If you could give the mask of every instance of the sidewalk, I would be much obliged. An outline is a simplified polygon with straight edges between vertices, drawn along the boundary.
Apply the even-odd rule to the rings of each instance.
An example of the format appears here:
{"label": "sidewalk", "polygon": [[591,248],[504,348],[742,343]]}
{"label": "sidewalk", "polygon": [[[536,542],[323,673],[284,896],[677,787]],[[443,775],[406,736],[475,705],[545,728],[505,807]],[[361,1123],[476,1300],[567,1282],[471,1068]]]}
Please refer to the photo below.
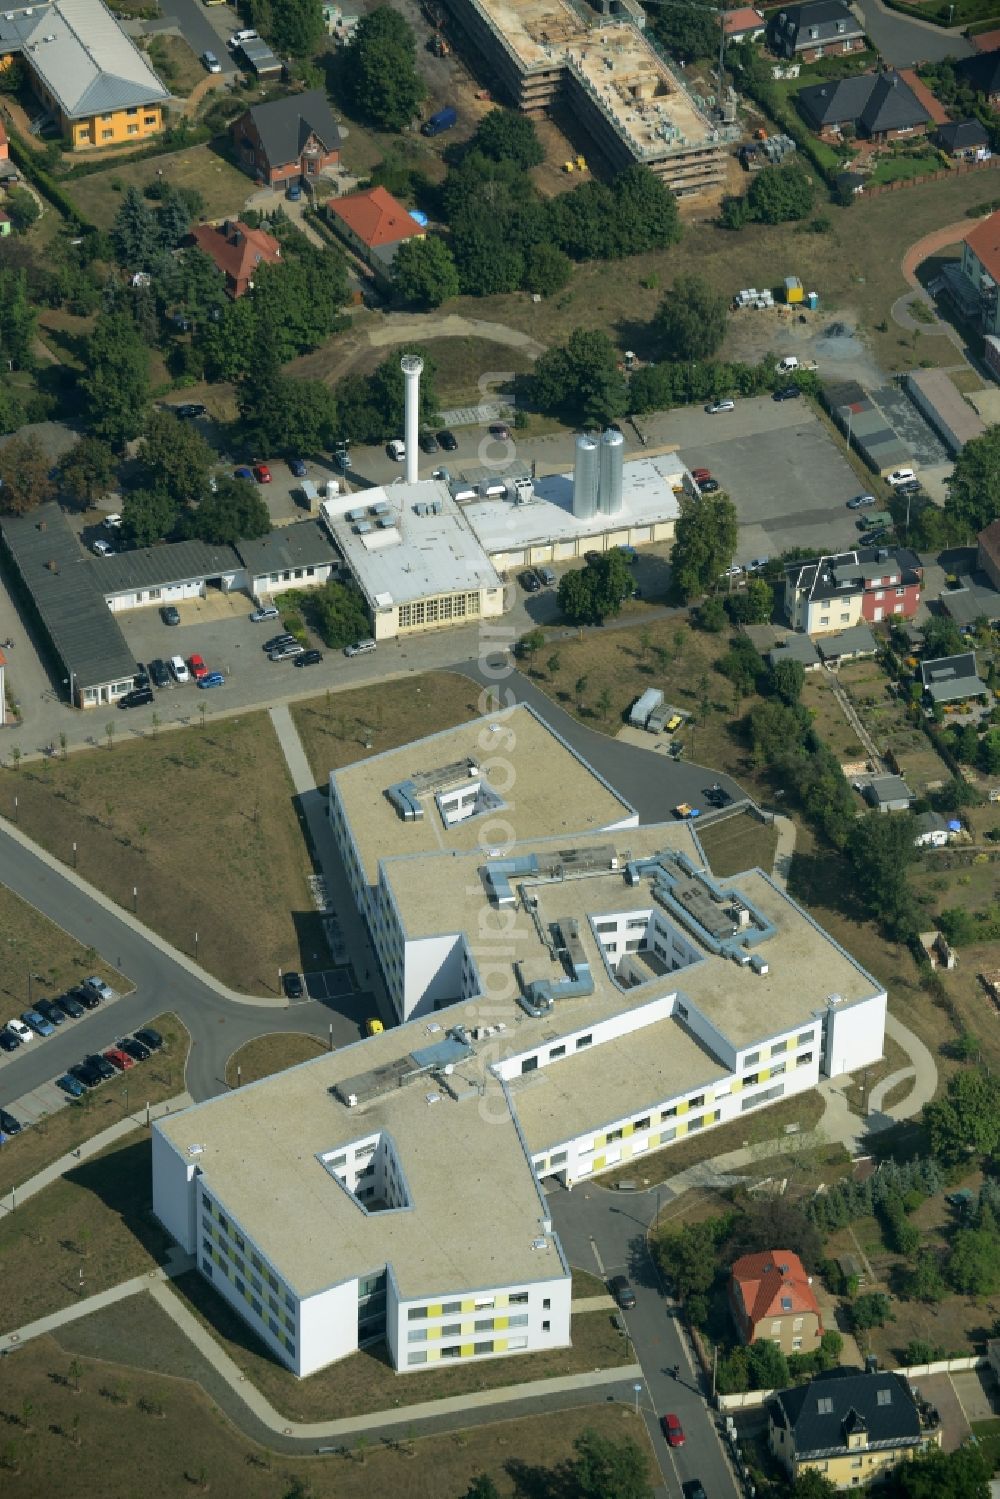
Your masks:
{"label": "sidewalk", "polygon": [[381,971],[372,950],[364,924],[355,904],[329,822],[327,799],[319,790],[287,704],[270,708],[269,714],[306,820],[312,845],[324,877],[329,901],[338,918],[358,987],[372,994],[383,1020],[396,1020],[382,980]]}
{"label": "sidewalk", "polygon": [[[129,1114],[104,1130],[81,1143],[79,1147],[57,1159],[0,1200],[0,1212],[15,1212],[17,1208],[44,1188],[124,1136],[145,1127],[147,1114],[144,1108],[136,1114]],[[189,1107],[195,1102],[189,1093],[184,1092],[163,1102],[150,1106],[149,1118],[154,1119]]]}

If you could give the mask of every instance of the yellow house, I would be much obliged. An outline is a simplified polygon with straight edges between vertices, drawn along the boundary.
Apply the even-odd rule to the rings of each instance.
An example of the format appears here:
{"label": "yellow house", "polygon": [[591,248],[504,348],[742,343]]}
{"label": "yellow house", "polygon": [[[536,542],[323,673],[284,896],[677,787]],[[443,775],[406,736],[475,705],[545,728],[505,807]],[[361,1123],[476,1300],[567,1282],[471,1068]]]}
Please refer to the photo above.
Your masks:
{"label": "yellow house", "polygon": [[918,1404],[905,1377],[895,1372],[839,1368],[814,1378],[809,1384],[778,1392],[768,1404],[769,1444],[773,1455],[782,1463],[793,1482],[805,1469],[817,1469],[839,1488],[861,1487],[884,1475],[886,1471],[929,1445],[941,1445],[941,1429],[936,1410]]}
{"label": "yellow house", "polygon": [[147,61],[100,0],[51,0],[14,9],[0,9],[0,70],[18,57],[29,71],[34,92],[58,122],[63,135],[73,150],[117,145],[147,139],[162,130],[168,92]]}

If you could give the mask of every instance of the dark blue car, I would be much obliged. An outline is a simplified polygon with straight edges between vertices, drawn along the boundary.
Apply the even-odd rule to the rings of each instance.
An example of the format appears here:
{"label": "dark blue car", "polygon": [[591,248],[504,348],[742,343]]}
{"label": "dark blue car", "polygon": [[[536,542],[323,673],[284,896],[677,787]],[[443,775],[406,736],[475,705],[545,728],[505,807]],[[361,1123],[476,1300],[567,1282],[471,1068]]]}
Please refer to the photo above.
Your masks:
{"label": "dark blue car", "polygon": [[67,1073],[56,1079],[56,1085],[71,1097],[75,1099],[83,1096],[86,1090],[82,1083],[71,1074]]}
{"label": "dark blue car", "polygon": [[301,458],[290,458],[288,461],[288,466],[294,477],[301,478],[305,477],[307,472],[307,463]]}

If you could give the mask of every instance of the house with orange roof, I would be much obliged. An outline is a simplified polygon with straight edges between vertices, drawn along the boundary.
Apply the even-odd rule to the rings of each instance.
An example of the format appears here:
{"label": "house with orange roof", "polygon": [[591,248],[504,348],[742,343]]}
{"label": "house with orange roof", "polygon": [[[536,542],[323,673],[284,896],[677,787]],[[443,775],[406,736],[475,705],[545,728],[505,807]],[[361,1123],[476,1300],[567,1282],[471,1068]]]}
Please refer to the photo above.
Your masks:
{"label": "house with orange roof", "polygon": [[970,292],[968,307],[958,309],[968,316],[978,302],[979,320],[984,334],[1000,334],[1000,299],[997,294],[1000,283],[1000,212],[995,212],[974,225],[965,236],[962,244],[961,277]]}
{"label": "house with orange roof", "polygon": [[226,279],[226,291],[235,301],[253,287],[253,278],[258,266],[263,263],[274,264],[281,259],[280,243],[274,237],[258,228],[254,229],[239,220],[228,220],[220,224],[202,223],[192,227],[191,236],[195,246],[206,253]]}
{"label": "house with orange roof", "polygon": [[745,6],[723,12],[722,20],[727,42],[737,42],[745,40],[758,41],[764,37],[766,29],[765,18],[761,12],[750,6]]}
{"label": "house with orange roof", "polygon": [[398,247],[407,240],[425,237],[426,229],[380,184],[374,188],[330,200],[327,211],[330,224],[354,252],[370,266],[379,280],[387,281]]}
{"label": "house with orange roof", "polygon": [[823,1333],[822,1316],[811,1282],[797,1254],[788,1249],[775,1249],[741,1257],[731,1267],[730,1306],[741,1339],[747,1344],[762,1340],[774,1342],[785,1354],[814,1352],[819,1346]]}

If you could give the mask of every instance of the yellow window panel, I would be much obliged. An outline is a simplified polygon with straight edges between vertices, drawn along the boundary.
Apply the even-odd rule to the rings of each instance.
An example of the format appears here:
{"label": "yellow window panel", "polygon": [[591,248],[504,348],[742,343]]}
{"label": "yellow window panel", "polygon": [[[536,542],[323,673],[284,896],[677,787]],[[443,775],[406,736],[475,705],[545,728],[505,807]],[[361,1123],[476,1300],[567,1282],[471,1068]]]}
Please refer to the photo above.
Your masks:
{"label": "yellow window panel", "polygon": [[507,1329],[509,1325],[509,1318],[506,1316],[499,1316],[494,1319],[494,1326],[496,1330]]}
{"label": "yellow window panel", "polygon": [[677,1105],[677,1113],[680,1115],[686,1114],[689,1110],[689,1102],[686,1099]]}
{"label": "yellow window panel", "polygon": [[602,1155],[594,1158],[592,1170],[596,1172],[601,1169],[606,1165],[606,1157]]}
{"label": "yellow window panel", "polygon": [[685,1121],[677,1125],[676,1132],[677,1138],[680,1138],[687,1134],[688,1130],[688,1125]]}
{"label": "yellow window panel", "polygon": [[474,1348],[476,1346],[472,1343],[467,1344],[462,1344],[460,1350],[460,1358],[466,1358],[474,1356]]}

